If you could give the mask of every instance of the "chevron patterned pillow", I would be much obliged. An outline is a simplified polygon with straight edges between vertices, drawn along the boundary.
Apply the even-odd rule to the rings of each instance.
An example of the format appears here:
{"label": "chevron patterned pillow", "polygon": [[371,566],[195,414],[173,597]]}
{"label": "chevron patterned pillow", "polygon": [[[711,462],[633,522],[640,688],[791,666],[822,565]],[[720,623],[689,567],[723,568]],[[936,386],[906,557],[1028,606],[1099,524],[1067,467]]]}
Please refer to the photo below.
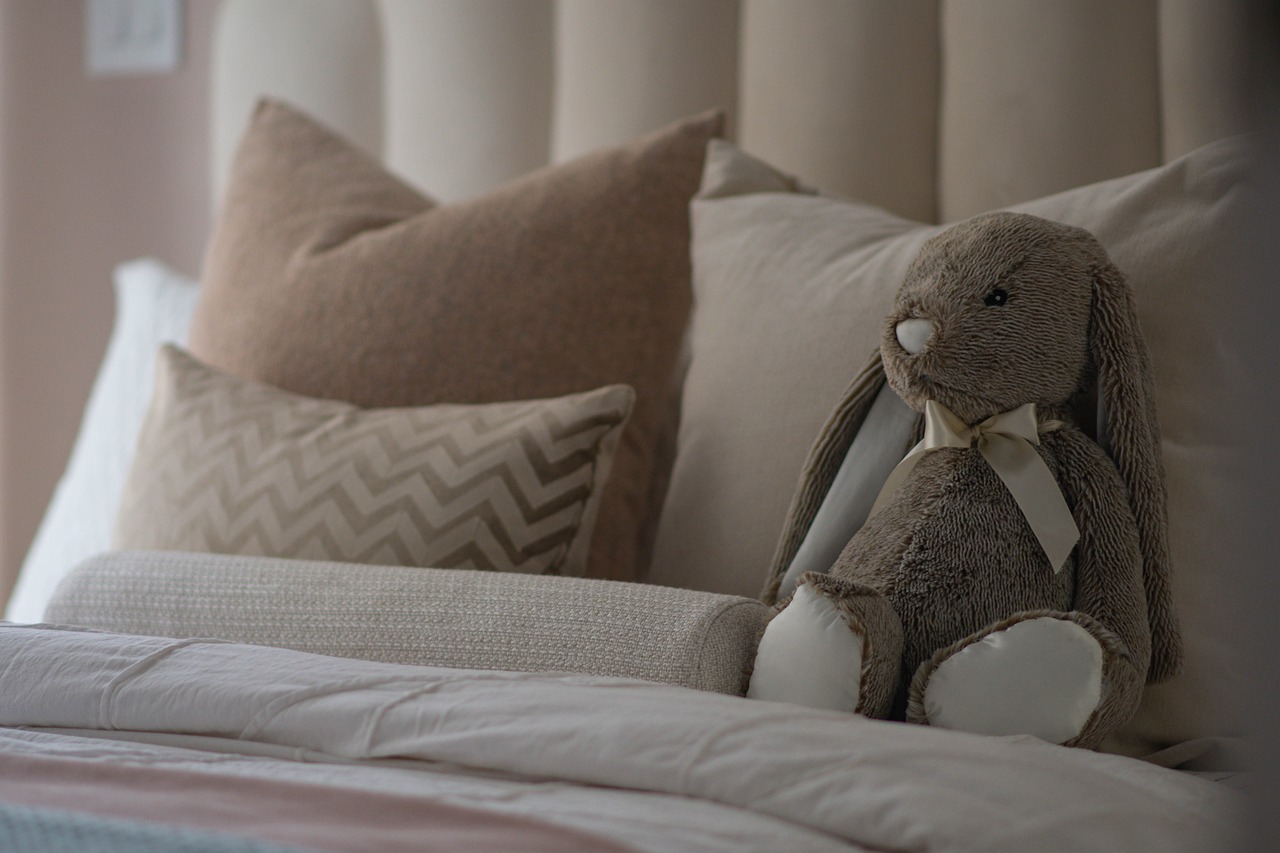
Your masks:
{"label": "chevron patterned pillow", "polygon": [[415,566],[577,575],[584,572],[600,494],[635,396],[622,384],[553,399],[475,405],[437,405],[412,408],[363,409],[336,401],[307,398],[215,371],[172,345],[161,350],[154,397],[144,423],[116,523],[113,546],[126,549],[192,551]]}

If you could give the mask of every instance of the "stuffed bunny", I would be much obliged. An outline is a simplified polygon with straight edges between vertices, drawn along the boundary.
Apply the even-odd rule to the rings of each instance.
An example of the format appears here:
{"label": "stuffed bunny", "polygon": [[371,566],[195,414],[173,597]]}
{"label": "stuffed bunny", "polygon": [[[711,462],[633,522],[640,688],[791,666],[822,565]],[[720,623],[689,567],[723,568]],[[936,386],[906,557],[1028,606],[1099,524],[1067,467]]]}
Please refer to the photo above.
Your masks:
{"label": "stuffed bunny", "polygon": [[[1133,715],[1145,684],[1170,678],[1180,665],[1180,643],[1168,585],[1165,494],[1149,362],[1126,281],[1096,239],[1084,230],[1021,214],[993,213],[963,222],[926,241],[900,289],[876,359],[854,382],[809,457],[765,595],[769,603],[856,432],[885,380],[910,408],[925,416],[924,438],[888,479],[868,519],[849,541],[828,573],[806,572],[762,636],[747,694],[986,734],[1031,734],[1059,744],[1093,747]],[[1110,445],[1107,451],[1085,433],[1077,413],[1089,408],[1096,387]]]}

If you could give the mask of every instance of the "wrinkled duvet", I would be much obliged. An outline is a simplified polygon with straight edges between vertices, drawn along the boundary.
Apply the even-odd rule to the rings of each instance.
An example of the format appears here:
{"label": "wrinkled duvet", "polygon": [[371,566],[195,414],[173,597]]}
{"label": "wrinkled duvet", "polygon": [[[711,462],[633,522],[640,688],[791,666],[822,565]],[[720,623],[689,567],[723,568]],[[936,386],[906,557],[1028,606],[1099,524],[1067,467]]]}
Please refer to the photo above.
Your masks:
{"label": "wrinkled duvet", "polygon": [[308,850],[624,850],[1201,851],[1231,848],[1235,793],[1205,780],[1131,759],[1048,745],[1033,738],[988,738],[635,681],[570,675],[487,672],[371,663],[233,643],[126,636],[47,627],[0,625],[0,801],[15,808],[16,819],[52,822],[98,820],[114,831],[183,827],[245,851],[264,843]]}

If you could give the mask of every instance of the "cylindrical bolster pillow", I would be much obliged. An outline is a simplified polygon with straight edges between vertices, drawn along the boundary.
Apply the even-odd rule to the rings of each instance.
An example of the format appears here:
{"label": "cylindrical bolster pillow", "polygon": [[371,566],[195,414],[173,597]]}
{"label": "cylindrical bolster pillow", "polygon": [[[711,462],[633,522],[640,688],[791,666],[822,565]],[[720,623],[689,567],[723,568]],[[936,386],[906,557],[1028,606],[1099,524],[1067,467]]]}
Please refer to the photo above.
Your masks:
{"label": "cylindrical bolster pillow", "polygon": [[640,584],[564,577],[396,567],[173,552],[113,552],[85,560],[62,582],[46,611],[45,621],[122,633],[177,637],[206,637],[346,657],[407,664],[518,671],[560,671],[644,679],[729,694],[743,694],[748,666],[770,610],[752,599]]}

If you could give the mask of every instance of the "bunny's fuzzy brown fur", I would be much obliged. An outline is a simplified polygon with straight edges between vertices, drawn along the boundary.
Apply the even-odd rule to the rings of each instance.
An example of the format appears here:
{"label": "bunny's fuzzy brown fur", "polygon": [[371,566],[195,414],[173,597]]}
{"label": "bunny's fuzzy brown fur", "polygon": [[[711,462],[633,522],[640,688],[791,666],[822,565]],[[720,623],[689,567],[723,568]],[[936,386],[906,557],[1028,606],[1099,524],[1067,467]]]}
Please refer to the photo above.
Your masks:
{"label": "bunny's fuzzy brown fur", "polygon": [[[1033,402],[1043,429],[1037,450],[1058,483],[1082,534],[1075,551],[1056,574],[1010,493],[976,447],[939,449],[925,455],[889,502],[850,540],[827,576],[810,574],[801,579],[836,602],[872,650],[902,650],[896,667],[863,667],[862,705],[872,715],[925,722],[921,696],[934,669],[959,649],[1023,620],[1045,616],[1068,620],[1086,629],[1102,649],[1102,694],[1096,708],[1071,744],[1091,747],[1133,715],[1146,680],[1163,680],[1177,669],[1181,650],[1169,592],[1164,485],[1147,357],[1125,280],[1089,232],[1026,215],[1000,212],[970,219],[927,241],[908,273],[884,330],[880,358],[890,386],[916,411],[937,400],[970,425]],[[807,462],[765,594],[770,601],[881,382],[875,360],[855,380]],[[1107,454],[1071,420],[1096,383],[1105,402],[1112,445]],[[935,332],[924,350],[910,354],[899,344],[894,329],[906,318],[930,319]],[[864,616],[886,603],[897,620],[883,638]]]}

